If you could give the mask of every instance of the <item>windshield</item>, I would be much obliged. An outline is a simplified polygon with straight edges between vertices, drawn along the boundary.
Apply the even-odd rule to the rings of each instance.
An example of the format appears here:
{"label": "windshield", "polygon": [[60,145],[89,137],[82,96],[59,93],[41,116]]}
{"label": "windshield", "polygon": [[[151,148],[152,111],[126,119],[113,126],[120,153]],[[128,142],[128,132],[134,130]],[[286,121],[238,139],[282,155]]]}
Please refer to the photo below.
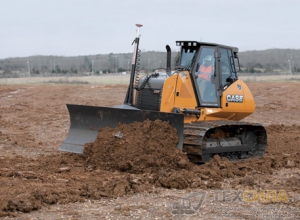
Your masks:
{"label": "windshield", "polygon": [[196,50],[194,49],[183,49],[181,55],[180,66],[184,66],[185,67],[189,66],[195,54]]}

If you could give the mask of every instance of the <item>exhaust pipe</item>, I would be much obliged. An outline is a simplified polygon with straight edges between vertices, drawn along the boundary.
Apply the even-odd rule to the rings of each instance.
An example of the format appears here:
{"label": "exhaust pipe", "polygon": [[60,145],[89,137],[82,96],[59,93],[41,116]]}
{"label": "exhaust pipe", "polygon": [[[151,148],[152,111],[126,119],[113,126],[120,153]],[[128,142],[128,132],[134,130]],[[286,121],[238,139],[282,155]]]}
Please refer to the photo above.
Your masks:
{"label": "exhaust pipe", "polygon": [[166,72],[169,77],[171,74],[171,49],[169,45],[166,45],[167,55],[167,61]]}

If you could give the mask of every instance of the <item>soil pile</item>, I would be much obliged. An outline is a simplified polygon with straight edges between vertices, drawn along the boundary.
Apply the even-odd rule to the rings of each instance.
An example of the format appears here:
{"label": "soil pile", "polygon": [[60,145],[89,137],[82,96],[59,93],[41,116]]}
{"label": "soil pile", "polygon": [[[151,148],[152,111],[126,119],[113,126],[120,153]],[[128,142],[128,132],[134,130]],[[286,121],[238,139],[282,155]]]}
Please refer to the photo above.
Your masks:
{"label": "soil pile", "polygon": [[86,162],[87,166],[113,171],[117,171],[133,173],[144,173],[157,171],[163,169],[177,169],[186,168],[190,164],[186,155],[176,148],[178,141],[176,130],[169,123],[158,120],[154,121],[148,120],[144,122],[135,122],[128,125],[126,124],[120,124],[115,128],[106,128],[100,129],[97,137],[94,143],[86,144],[84,152],[87,158]]}
{"label": "soil pile", "polygon": [[[260,174],[272,175],[275,170],[286,168],[300,168],[300,163],[299,154],[300,138],[298,134],[300,126],[271,125],[267,127],[268,139],[268,145],[267,150],[263,158],[253,158],[245,160],[233,161],[216,156],[207,163],[200,166],[189,162],[186,154],[176,149],[177,139],[176,130],[169,125],[169,123],[160,121],[146,121],[143,123],[136,122],[129,125],[121,124],[114,129],[108,128],[101,129],[95,143],[87,144],[85,154],[86,158],[85,165],[89,170],[106,170],[114,172],[118,171],[125,174],[143,174],[138,177],[139,181],[134,184],[140,185],[139,190],[144,190],[148,188],[147,184],[163,187],[181,189],[188,188],[221,189],[224,184],[224,179],[230,178],[235,179],[232,185],[246,186],[254,187],[259,183],[248,177],[249,175]],[[293,138],[285,137],[293,134]]]}

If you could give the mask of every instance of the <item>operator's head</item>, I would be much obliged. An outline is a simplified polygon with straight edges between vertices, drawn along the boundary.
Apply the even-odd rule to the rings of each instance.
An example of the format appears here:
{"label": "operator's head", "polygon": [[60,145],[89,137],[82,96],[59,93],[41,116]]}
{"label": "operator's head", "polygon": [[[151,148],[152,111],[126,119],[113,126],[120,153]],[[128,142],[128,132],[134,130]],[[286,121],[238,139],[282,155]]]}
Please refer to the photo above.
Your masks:
{"label": "operator's head", "polygon": [[212,65],[213,57],[214,56],[209,55],[205,57],[204,60],[204,66],[207,66],[205,67]]}

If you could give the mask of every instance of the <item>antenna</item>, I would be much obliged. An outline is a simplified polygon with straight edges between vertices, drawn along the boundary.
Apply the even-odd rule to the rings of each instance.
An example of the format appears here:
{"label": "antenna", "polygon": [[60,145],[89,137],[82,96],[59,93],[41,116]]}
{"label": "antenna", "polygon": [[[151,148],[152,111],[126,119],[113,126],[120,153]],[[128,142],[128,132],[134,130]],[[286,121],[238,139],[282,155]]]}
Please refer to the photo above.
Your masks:
{"label": "antenna", "polygon": [[134,44],[134,48],[132,60],[132,66],[131,71],[130,80],[126,96],[124,102],[125,105],[133,106],[133,98],[134,96],[133,92],[135,84],[134,80],[136,79],[139,65],[138,61],[139,61],[139,40],[141,35],[140,34],[140,28],[144,25],[140,24],[136,24],[137,30],[137,35],[132,44]]}
{"label": "antenna", "polygon": [[144,25],[140,24],[136,24],[137,28],[138,26],[137,31],[137,37],[138,39],[141,35],[140,34],[140,28]]}

